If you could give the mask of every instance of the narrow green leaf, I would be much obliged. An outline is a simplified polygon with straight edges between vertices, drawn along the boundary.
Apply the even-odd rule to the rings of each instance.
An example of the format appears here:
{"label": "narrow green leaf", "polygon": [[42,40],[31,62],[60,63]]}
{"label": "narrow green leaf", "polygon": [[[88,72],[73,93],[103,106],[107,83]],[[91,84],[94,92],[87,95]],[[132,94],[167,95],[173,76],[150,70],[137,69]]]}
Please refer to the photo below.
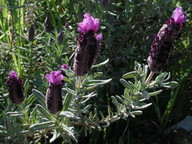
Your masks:
{"label": "narrow green leaf", "polygon": [[91,80],[87,82],[87,86],[96,86],[105,84],[111,81],[113,79],[109,79],[105,80]]}
{"label": "narrow green leaf", "polygon": [[150,97],[148,92],[145,90],[144,91],[143,89],[142,94],[146,99],[150,99],[148,98]]}
{"label": "narrow green leaf", "polygon": [[73,97],[73,95],[68,93],[66,93],[63,106],[63,111],[64,111],[68,110],[69,107],[72,99]]}
{"label": "narrow green leaf", "polygon": [[130,112],[131,114],[136,115],[142,115],[143,112],[139,110],[138,111],[134,111]]}
{"label": "narrow green leaf", "polygon": [[172,89],[177,87],[178,85],[179,84],[175,81],[169,81],[171,82],[163,83],[165,85],[162,87],[171,88]]}
{"label": "narrow green leaf", "polygon": [[103,75],[103,72],[95,72],[93,76],[91,77],[94,79],[98,77]]}
{"label": "narrow green leaf", "polygon": [[39,91],[35,89],[32,89],[33,94],[35,95],[39,102],[43,107],[47,107],[45,105],[45,96]]}
{"label": "narrow green leaf", "polygon": [[24,114],[17,112],[7,112],[6,114],[12,117],[16,117],[21,116]]}
{"label": "narrow green leaf", "polygon": [[116,97],[117,101],[118,99],[123,105],[125,102],[121,97],[117,95]]}
{"label": "narrow green leaf", "polygon": [[135,106],[134,110],[135,109],[144,109],[152,105],[152,103],[148,103],[150,104],[145,104],[141,106]]}
{"label": "narrow green leaf", "polygon": [[26,107],[28,105],[32,105],[35,100],[36,99],[34,95],[30,95],[26,100]]}
{"label": "narrow green leaf", "polygon": [[167,105],[166,108],[166,109],[163,114],[162,119],[166,125],[167,123],[168,122],[171,111],[175,103],[176,99],[178,95],[178,93],[180,89],[181,84],[181,82],[175,91],[174,89],[171,93],[171,97],[170,100],[169,100]]}
{"label": "narrow green leaf", "polygon": [[69,82],[67,83],[73,84],[73,83],[69,78],[65,77],[64,76],[64,81]]}
{"label": "narrow green leaf", "polygon": [[157,90],[159,91],[150,92],[149,95],[150,96],[155,96],[160,94],[163,90]]}
{"label": "narrow green leaf", "polygon": [[116,16],[118,15],[114,13],[109,11],[106,11],[109,15]]}
{"label": "narrow green leaf", "polygon": [[54,129],[53,136],[50,140],[49,142],[51,143],[55,141],[60,135],[60,133],[55,130]]}
{"label": "narrow green leaf", "polygon": [[49,120],[53,120],[54,119],[47,110],[40,105],[38,103],[37,107],[41,114]]}
{"label": "narrow green leaf", "polygon": [[68,134],[72,139],[73,137],[73,140],[77,142],[77,139],[76,139],[72,130],[72,127],[69,127],[64,124],[62,124],[63,128]]}
{"label": "narrow green leaf", "polygon": [[109,59],[108,59],[103,62],[92,66],[91,68],[95,68],[100,67],[108,63],[109,61]]}
{"label": "narrow green leaf", "polygon": [[132,71],[132,72],[127,73],[122,76],[124,79],[133,78],[139,75],[138,74],[136,71]]}
{"label": "narrow green leaf", "polygon": [[68,118],[77,119],[81,119],[81,118],[73,114],[72,112],[68,111],[63,111],[58,115],[62,116],[66,116]]}
{"label": "narrow green leaf", "polygon": [[131,90],[132,91],[133,91],[133,87],[125,80],[124,79],[120,79],[120,81],[123,85],[125,87]]}
{"label": "narrow green leaf", "polygon": [[6,134],[7,132],[6,128],[4,128],[1,124],[0,126],[0,133],[2,134]]}
{"label": "narrow green leaf", "polygon": [[62,90],[66,91],[71,94],[75,96],[77,93],[73,90],[69,88],[62,88]]}
{"label": "narrow green leaf", "polygon": [[44,122],[31,125],[29,129],[36,130],[49,129],[54,127],[55,125],[53,121],[46,121],[48,122]]}
{"label": "narrow green leaf", "polygon": [[118,112],[120,112],[119,108],[120,106],[120,104],[114,96],[112,96],[111,99],[112,99],[112,103],[116,106]]}

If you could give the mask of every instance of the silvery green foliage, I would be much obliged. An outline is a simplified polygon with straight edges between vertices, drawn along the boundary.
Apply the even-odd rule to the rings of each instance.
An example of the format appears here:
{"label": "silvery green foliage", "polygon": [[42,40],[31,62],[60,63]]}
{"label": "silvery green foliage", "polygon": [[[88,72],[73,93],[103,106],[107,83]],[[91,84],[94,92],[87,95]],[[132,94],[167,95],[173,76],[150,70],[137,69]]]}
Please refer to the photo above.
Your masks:
{"label": "silvery green foliage", "polygon": [[[17,131],[20,136],[24,136],[26,138],[22,141],[28,143],[30,141],[27,138],[29,135],[34,137],[33,142],[36,143],[44,139],[49,143],[54,142],[58,138],[62,138],[63,141],[67,143],[78,142],[78,138],[79,134],[83,132],[84,134],[91,133],[93,129],[98,129],[100,130],[104,127],[108,127],[112,123],[121,119],[126,119],[130,117],[134,117],[142,114],[142,110],[150,106],[150,97],[155,96],[159,94],[163,91],[163,88],[173,88],[178,84],[173,81],[167,82],[171,75],[168,73],[161,73],[157,75],[149,81],[145,81],[147,80],[149,74],[147,65],[142,65],[136,62],[135,61],[135,66],[134,71],[124,74],[120,80],[120,81],[125,88],[124,90],[124,94],[120,96],[111,96],[112,101],[116,108],[113,112],[109,105],[108,107],[108,115],[104,115],[102,112],[98,112],[98,110],[90,103],[90,99],[96,98],[97,94],[96,92],[96,88],[105,84],[111,81],[111,79],[99,80],[100,76],[102,76],[102,72],[99,72],[81,77],[75,77],[75,73],[70,69],[63,69],[67,77],[64,78],[65,83],[62,89],[63,103],[63,109],[59,112],[55,114],[51,114],[47,108],[45,102],[45,98],[44,94],[36,89],[32,89],[32,94],[27,98],[23,101],[22,105],[18,105],[17,109],[14,112],[14,108],[8,107],[6,113],[3,114],[6,120],[4,124],[0,125],[0,134],[10,141],[16,136],[15,132]],[[109,61],[107,60],[102,63],[93,66],[92,69],[97,68],[105,64]],[[17,121],[21,121],[22,125],[17,123]],[[34,106],[35,100],[38,103]]]}
{"label": "silvery green foliage", "polygon": [[[146,65],[142,65],[136,62],[135,61],[135,66],[134,71],[127,73],[122,76],[124,78],[120,79],[120,81],[123,85],[125,87],[124,94],[121,96],[112,96],[112,101],[113,103],[116,107],[117,111],[115,116],[112,116],[117,120],[121,118],[126,119],[130,116],[134,117],[137,115],[141,115],[142,113],[142,109],[144,109],[150,106],[151,104],[149,101],[150,97],[155,96],[159,94],[163,91],[163,88],[173,88],[177,86],[177,82],[173,81],[168,82],[170,75],[169,73],[161,73],[157,75],[154,79],[148,82],[147,83],[148,70],[148,66]],[[131,79],[129,80],[126,79]]]}

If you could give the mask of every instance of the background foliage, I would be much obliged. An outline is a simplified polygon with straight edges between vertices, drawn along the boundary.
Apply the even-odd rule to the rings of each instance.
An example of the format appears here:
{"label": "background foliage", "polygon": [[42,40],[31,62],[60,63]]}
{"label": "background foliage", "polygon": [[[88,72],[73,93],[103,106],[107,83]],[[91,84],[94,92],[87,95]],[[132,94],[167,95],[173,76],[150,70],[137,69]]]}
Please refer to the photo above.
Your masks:
{"label": "background foliage", "polygon": [[[42,92],[45,92],[47,85],[43,76],[53,70],[57,70],[61,64],[68,63],[72,68],[73,62],[73,54],[76,47],[77,29],[77,23],[81,21],[84,13],[89,13],[100,19],[101,23],[101,27],[100,31],[104,36],[101,51],[97,61],[99,63],[109,58],[109,63],[100,68],[94,69],[90,72],[102,71],[105,78],[113,78],[112,82],[102,87],[99,87],[97,91],[99,95],[96,100],[98,104],[99,109],[107,113],[107,104],[111,105],[111,96],[116,95],[122,95],[124,88],[120,83],[119,80],[124,73],[133,70],[135,60],[141,63],[146,63],[146,59],[154,36],[158,31],[162,25],[171,15],[177,4],[182,6],[186,13],[187,19],[181,38],[176,41],[172,59],[167,71],[171,73],[171,79],[176,80],[180,85],[171,91],[164,90],[160,96],[152,98],[153,105],[149,108],[145,110],[143,115],[135,119],[131,118],[127,121],[121,120],[100,132],[95,130],[92,134],[85,137],[80,138],[79,143],[103,143],[107,144],[116,143],[153,143],[151,142],[161,143],[166,140],[165,130],[182,119],[188,114],[192,114],[191,108],[192,93],[191,89],[192,83],[192,68],[191,64],[192,58],[191,36],[192,32],[191,10],[192,4],[189,0],[129,0],[71,0],[13,0],[0,0],[0,59],[0,119],[3,124],[3,118],[1,113],[11,108],[11,104],[8,98],[8,94],[5,83],[8,73],[12,69],[17,71],[20,77],[24,79],[25,83],[25,93],[29,95],[32,94],[32,88],[35,88]],[[35,37],[33,42],[28,42],[28,30],[33,22],[35,26]],[[51,20],[52,28],[51,32],[45,32],[44,21],[48,15]],[[60,45],[57,41],[57,37],[60,31],[64,31],[64,42]]]}

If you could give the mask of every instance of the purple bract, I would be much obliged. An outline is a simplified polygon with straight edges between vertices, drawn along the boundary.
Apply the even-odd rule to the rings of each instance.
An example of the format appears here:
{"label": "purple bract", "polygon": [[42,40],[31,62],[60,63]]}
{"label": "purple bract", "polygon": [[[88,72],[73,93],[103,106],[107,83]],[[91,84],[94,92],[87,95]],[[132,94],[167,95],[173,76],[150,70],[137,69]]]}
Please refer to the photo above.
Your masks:
{"label": "purple bract", "polygon": [[12,70],[9,72],[9,77],[10,79],[17,78],[18,77],[18,73]]}
{"label": "purple bract", "polygon": [[51,73],[46,75],[45,77],[48,81],[50,83],[54,85],[61,85],[62,83],[63,77],[64,77],[61,73],[61,71],[52,71]]}
{"label": "purple bract", "polygon": [[84,18],[82,22],[78,23],[78,31],[82,33],[85,33],[91,30],[95,31],[93,32],[96,33],[97,32],[99,28],[99,23],[100,25],[99,21],[100,20],[96,18],[96,19],[91,16],[90,14],[86,13],[85,15],[84,13]]}
{"label": "purple bract", "polygon": [[186,15],[185,17],[184,12],[181,6],[180,8],[179,5],[173,12],[171,19],[172,18],[173,18],[175,23],[182,25],[183,25],[183,24],[186,20]]}
{"label": "purple bract", "polygon": [[67,69],[68,70],[69,69],[69,65],[65,64],[64,64],[59,67],[62,69]]}
{"label": "purple bract", "polygon": [[99,43],[103,40],[103,36],[101,32],[100,34],[96,35],[97,42]]}

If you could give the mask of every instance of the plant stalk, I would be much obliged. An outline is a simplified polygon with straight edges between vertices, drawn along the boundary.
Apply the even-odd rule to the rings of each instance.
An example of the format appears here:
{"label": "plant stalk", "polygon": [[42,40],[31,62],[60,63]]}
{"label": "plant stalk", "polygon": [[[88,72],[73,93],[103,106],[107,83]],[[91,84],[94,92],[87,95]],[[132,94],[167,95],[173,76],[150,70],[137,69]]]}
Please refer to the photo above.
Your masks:
{"label": "plant stalk", "polygon": [[144,84],[145,85],[147,85],[151,80],[154,74],[155,73],[151,71],[147,79]]}
{"label": "plant stalk", "polygon": [[77,86],[76,84],[77,89],[80,89],[81,87],[81,76],[77,76]]}

